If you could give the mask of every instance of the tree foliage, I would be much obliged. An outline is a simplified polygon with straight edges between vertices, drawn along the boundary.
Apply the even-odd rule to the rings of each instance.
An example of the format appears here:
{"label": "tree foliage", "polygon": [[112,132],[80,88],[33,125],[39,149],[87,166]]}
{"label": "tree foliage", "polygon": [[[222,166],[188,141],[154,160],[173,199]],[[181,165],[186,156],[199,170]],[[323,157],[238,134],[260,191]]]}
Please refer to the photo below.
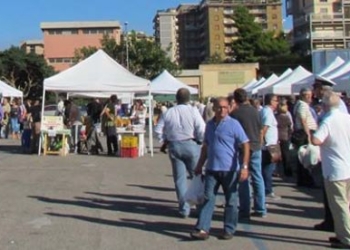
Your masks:
{"label": "tree foliage", "polygon": [[11,86],[23,91],[24,97],[38,97],[42,95],[42,91],[43,83],[44,78],[51,76],[55,73],[52,67],[48,65],[46,61],[43,57],[38,55],[34,53],[27,53],[23,50],[17,47],[12,47],[4,51],[0,52],[0,79],[5,82]]}
{"label": "tree foliage", "polygon": [[286,55],[290,54],[290,47],[283,33],[278,34],[270,31],[264,32],[262,28],[259,24],[254,21],[254,16],[250,14],[248,9],[243,6],[238,6],[235,10],[233,17],[237,29],[237,33],[238,39],[233,42],[232,47],[234,54],[234,58],[236,62],[244,63],[247,62],[257,62],[261,60],[266,60],[269,58],[276,56]]}
{"label": "tree foliage", "polygon": [[[162,72],[165,69],[173,74],[177,74],[180,68],[168,58],[166,51],[163,51],[159,45],[152,41],[145,39],[138,39],[135,32],[131,32],[128,36],[128,41],[124,40],[119,44],[112,38],[105,35],[101,41],[101,48],[114,59],[125,67],[127,66],[126,59],[126,42],[128,42],[129,70],[136,75],[148,79],[152,79]],[[79,60],[83,59],[94,53],[98,49],[95,47],[84,47],[76,50],[76,59]]]}
{"label": "tree foliage", "polygon": [[293,69],[300,65],[311,70],[311,62],[310,58],[305,58],[292,52],[289,44],[283,32],[278,33],[271,31],[264,31],[260,25],[254,21],[254,16],[250,14],[248,9],[242,6],[238,6],[235,10],[233,17],[237,31],[238,39],[232,43],[232,48],[234,55],[233,60],[238,63],[259,62],[260,66],[259,75],[264,77],[271,75],[272,73],[281,74],[289,67]]}

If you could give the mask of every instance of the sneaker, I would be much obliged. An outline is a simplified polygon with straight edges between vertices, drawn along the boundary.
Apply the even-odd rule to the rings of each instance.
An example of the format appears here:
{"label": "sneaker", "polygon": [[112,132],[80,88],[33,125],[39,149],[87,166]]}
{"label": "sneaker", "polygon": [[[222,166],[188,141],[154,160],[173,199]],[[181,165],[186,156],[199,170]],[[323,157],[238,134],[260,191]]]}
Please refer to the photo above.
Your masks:
{"label": "sneaker", "polygon": [[329,242],[334,243],[341,243],[341,241],[336,237],[329,237]]}
{"label": "sneaker", "polygon": [[251,214],[252,217],[266,218],[267,216],[267,214],[266,213],[254,212],[252,213]]}
{"label": "sneaker", "polygon": [[278,201],[276,200],[281,200],[281,197],[279,196],[277,196],[273,193],[269,193],[271,194],[266,194],[266,198],[271,200]]}
{"label": "sneaker", "polygon": [[207,240],[209,238],[209,234],[206,232],[202,230],[196,230],[192,232],[191,231],[190,235],[192,239],[197,240]]}
{"label": "sneaker", "polygon": [[234,234],[226,232],[224,232],[220,237],[220,239],[225,240],[229,240],[233,238]]}

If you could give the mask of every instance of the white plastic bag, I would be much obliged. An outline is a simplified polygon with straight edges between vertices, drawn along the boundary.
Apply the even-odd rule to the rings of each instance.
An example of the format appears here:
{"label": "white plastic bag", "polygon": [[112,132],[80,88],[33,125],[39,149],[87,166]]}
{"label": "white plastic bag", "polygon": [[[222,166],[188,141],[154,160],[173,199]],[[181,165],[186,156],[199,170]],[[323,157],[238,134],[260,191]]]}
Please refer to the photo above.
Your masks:
{"label": "white plastic bag", "polygon": [[185,195],[185,201],[191,205],[197,205],[203,203],[204,199],[204,182],[201,175],[196,175],[192,180],[187,191]]}

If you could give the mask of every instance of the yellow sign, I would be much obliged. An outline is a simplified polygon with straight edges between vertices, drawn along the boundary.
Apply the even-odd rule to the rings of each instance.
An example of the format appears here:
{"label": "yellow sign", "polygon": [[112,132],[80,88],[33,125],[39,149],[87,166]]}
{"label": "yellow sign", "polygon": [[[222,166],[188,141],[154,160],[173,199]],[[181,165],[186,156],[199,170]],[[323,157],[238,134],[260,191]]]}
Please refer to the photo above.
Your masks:
{"label": "yellow sign", "polygon": [[243,84],[245,80],[245,76],[244,72],[237,72],[227,71],[223,71],[218,73],[218,84],[232,84],[230,85],[239,84]]}
{"label": "yellow sign", "polygon": [[43,130],[62,130],[63,128],[63,117],[61,116],[44,116],[42,117],[41,128]]}

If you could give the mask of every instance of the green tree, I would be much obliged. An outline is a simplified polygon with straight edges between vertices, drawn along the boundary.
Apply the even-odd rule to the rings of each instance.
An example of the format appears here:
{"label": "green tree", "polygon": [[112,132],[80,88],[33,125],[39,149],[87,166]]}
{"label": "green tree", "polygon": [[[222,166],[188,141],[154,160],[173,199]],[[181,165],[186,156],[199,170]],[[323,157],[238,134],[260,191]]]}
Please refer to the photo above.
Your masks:
{"label": "green tree", "polygon": [[[138,39],[135,32],[131,32],[128,36],[128,41],[124,40],[119,44],[117,44],[116,40],[108,36],[104,36],[101,40],[101,48],[114,59],[125,67],[126,67],[126,42],[128,42],[129,64],[129,70],[136,75],[144,78],[151,79],[155,77],[165,69],[171,73],[177,75],[180,69],[180,68],[167,57],[167,53],[161,49],[159,45],[152,41],[145,39]],[[79,60],[83,59],[95,52],[98,48],[90,47],[84,47],[76,50],[76,59]]]}
{"label": "green tree", "polygon": [[27,53],[23,50],[17,47],[12,47],[4,51],[0,52],[0,75],[2,80],[11,86],[23,91],[24,97],[38,97],[42,95],[43,80],[47,77],[51,76],[55,73],[52,67],[48,65],[45,59],[41,56],[37,55],[33,53]]}
{"label": "green tree", "polygon": [[290,47],[283,33],[278,34],[270,31],[264,32],[262,28],[259,24],[254,21],[254,16],[250,14],[248,9],[243,6],[238,6],[235,10],[233,17],[237,29],[237,33],[238,39],[233,42],[232,47],[233,52],[235,61],[240,63],[249,62],[258,62],[262,60],[266,60],[272,57],[277,56],[286,55],[290,54]]}

